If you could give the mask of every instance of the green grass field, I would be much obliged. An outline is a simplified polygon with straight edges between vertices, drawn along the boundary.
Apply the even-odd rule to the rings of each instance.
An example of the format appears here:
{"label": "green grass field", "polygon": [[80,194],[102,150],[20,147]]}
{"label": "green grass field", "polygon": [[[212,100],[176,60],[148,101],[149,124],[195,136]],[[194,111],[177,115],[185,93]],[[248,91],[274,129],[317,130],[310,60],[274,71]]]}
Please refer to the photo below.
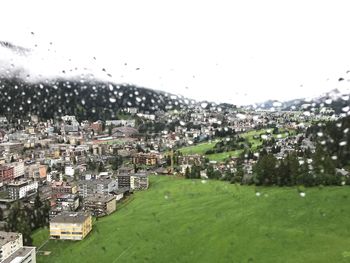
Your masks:
{"label": "green grass field", "polygon": [[[218,181],[189,180],[166,177],[151,177],[150,190],[136,193],[131,202],[122,206],[116,213],[95,222],[93,230],[85,240],[75,242],[50,240],[40,251],[51,251],[50,256],[45,256],[39,251],[37,261],[46,263],[55,262],[71,263],[90,262],[112,263],[123,262],[270,262],[350,262],[350,205],[350,187],[334,187],[305,189],[306,196],[301,198],[296,188],[256,188],[252,186],[240,186]],[[35,244],[43,243],[44,230],[34,233]],[[261,196],[255,195],[257,190]]]}
{"label": "green grass field", "polygon": [[180,149],[179,149],[184,155],[193,154],[199,154],[204,155],[206,151],[207,151],[213,148],[218,141],[211,141],[213,142],[209,142],[201,143],[191,146],[184,147]]}
{"label": "green grass field", "polygon": [[[215,141],[196,144],[196,145],[184,147],[179,149],[182,153],[186,155],[191,154],[196,154],[205,155],[205,152],[213,148],[219,140],[215,140]],[[255,139],[254,136],[259,135],[266,133],[269,129],[262,129],[258,130],[254,130],[239,134],[244,138],[247,139],[252,145],[251,149],[254,151],[256,150],[258,146],[262,145],[262,141],[259,139]],[[226,160],[229,156],[233,156],[237,157],[241,154],[242,150],[238,150],[234,151],[220,153],[217,153],[206,155],[211,161],[218,161],[218,162]],[[284,129],[280,129],[280,137],[278,137],[278,134],[272,134],[275,139],[281,138],[285,138],[289,135],[285,134],[288,130]],[[291,134],[295,134],[295,131],[289,130]],[[272,133],[272,129],[271,130]]]}

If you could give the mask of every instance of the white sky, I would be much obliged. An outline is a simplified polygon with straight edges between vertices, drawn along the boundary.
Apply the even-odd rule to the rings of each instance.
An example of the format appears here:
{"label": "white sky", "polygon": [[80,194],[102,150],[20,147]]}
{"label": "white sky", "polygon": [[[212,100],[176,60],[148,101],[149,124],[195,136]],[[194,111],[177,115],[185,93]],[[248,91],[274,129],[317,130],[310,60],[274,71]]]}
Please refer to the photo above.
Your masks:
{"label": "white sky", "polygon": [[269,99],[286,99],[313,96],[332,89],[350,84],[348,81],[338,82],[338,77],[350,78],[346,71],[350,69],[350,36],[349,32],[350,20],[350,1],[331,0],[327,1],[295,0],[290,1],[252,0],[233,1],[147,0],[99,1],[56,0],[30,1],[7,0],[0,3],[0,40],[35,49],[28,59],[14,58],[0,48],[0,59],[14,59],[15,65],[23,65],[36,74],[55,75],[62,71],[77,67],[80,74],[85,66],[99,77],[103,77],[102,67],[112,74],[114,82],[127,82],[150,88],[168,91],[197,99],[243,104],[244,103],[260,102]]}

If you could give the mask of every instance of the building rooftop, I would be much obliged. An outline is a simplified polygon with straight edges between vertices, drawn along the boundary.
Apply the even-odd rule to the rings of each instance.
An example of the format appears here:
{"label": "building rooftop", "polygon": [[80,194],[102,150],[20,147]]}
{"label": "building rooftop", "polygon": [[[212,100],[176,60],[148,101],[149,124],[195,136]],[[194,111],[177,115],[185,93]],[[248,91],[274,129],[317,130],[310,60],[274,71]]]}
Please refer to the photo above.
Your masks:
{"label": "building rooftop", "polygon": [[1,262],[4,263],[13,263],[22,262],[22,260],[28,256],[34,249],[35,251],[35,247],[23,247],[19,249],[14,253],[3,261]]}
{"label": "building rooftop", "polygon": [[94,194],[89,194],[91,195],[87,195],[84,199],[84,202],[100,202],[107,203],[114,199],[115,197],[110,195]]}
{"label": "building rooftop", "polygon": [[11,241],[15,241],[14,240],[18,239],[21,234],[20,233],[10,232],[0,231],[0,246],[2,246],[7,243]]}
{"label": "building rooftop", "polygon": [[123,187],[119,188],[116,190],[112,192],[112,193],[116,195],[120,194],[124,193],[123,194],[130,191],[130,188],[128,187]]}
{"label": "building rooftop", "polygon": [[107,185],[113,182],[115,182],[115,180],[113,179],[105,179],[101,178],[101,179],[82,180],[79,180],[78,183],[80,185],[84,184],[91,185],[96,185],[100,184]]}
{"label": "building rooftop", "polygon": [[33,181],[29,180],[21,180],[19,181],[15,181],[8,184],[8,186],[14,187],[23,186],[27,185],[31,183],[35,183]]}
{"label": "building rooftop", "polygon": [[62,213],[53,218],[52,217],[51,223],[83,223],[87,218],[91,216],[91,214],[87,212],[62,212]]}

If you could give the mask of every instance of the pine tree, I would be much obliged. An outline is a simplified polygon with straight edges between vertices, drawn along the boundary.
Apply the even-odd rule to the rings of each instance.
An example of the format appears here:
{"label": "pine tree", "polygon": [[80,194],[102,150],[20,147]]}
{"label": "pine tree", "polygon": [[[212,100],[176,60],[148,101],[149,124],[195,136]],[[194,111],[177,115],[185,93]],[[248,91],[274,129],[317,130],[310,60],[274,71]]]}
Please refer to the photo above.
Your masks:
{"label": "pine tree", "polygon": [[185,178],[190,178],[191,177],[190,173],[190,169],[188,165],[185,170]]}

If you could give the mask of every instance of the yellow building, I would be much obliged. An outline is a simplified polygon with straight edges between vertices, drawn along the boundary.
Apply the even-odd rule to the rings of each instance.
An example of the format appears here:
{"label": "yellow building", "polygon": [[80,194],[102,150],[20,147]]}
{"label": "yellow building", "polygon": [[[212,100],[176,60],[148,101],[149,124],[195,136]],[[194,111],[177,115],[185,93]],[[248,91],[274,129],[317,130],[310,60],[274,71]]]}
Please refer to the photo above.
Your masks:
{"label": "yellow building", "polygon": [[92,229],[92,215],[88,212],[63,212],[50,220],[50,239],[75,240],[83,240]]}

